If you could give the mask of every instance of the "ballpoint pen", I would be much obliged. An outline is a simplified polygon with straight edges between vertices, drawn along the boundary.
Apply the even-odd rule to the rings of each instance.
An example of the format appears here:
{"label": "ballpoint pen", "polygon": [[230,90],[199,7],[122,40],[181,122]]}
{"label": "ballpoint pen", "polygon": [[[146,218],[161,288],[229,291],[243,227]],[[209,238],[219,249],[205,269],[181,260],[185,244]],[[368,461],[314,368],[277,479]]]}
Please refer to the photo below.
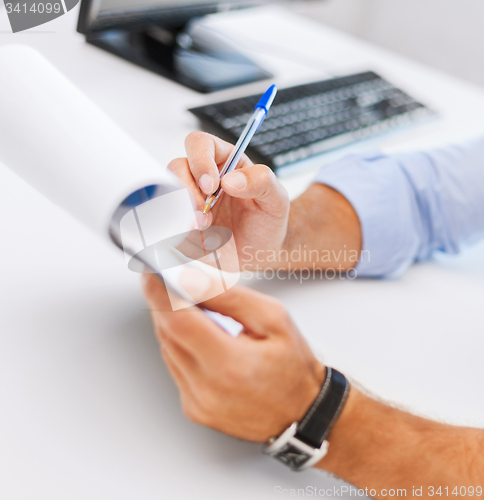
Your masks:
{"label": "ballpoint pen", "polygon": [[[225,175],[235,169],[248,146],[252,138],[264,120],[274,99],[277,92],[277,85],[272,85],[263,95],[259,101],[255,106],[255,110],[235,145],[233,150],[220,172],[220,180]],[[208,196],[205,202],[203,213],[206,214],[215,204],[221,195],[223,191],[220,184],[213,194]]]}

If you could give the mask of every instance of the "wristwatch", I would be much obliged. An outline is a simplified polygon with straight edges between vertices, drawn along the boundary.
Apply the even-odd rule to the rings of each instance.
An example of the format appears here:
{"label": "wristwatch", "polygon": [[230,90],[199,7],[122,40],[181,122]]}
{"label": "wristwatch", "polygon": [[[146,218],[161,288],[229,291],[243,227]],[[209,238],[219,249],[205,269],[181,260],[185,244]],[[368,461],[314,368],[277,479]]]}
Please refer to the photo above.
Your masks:
{"label": "wristwatch", "polygon": [[345,376],[334,368],[326,367],[326,376],[318,396],[306,414],[299,423],[294,421],[280,436],[271,438],[263,447],[263,453],[270,455],[283,463],[293,470],[299,471],[314,465],[326,455],[329,444],[326,439],[330,433],[341,412],[348,395],[350,385]]}

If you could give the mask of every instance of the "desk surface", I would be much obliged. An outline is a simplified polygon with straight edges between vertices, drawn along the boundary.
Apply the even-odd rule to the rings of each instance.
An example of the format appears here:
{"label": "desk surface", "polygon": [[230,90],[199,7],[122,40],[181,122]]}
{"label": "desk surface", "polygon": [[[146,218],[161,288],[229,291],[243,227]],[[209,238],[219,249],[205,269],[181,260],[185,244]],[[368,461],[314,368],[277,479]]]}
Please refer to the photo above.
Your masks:
{"label": "desk surface", "polygon": [[[260,499],[278,497],[274,488],[330,487],[339,482],[315,470],[296,475],[261,454],[259,445],[241,442],[187,421],[180,412],[177,391],[161,361],[136,275],[125,269],[123,256],[67,216],[0,165],[0,226],[3,232],[0,277],[0,498],[65,500],[182,499]],[[481,318],[484,277],[484,245],[455,258],[442,257],[413,267],[400,281],[342,280],[285,281],[253,280],[252,285],[281,299],[311,343],[328,363],[338,366],[380,396],[433,416],[456,422],[483,424],[484,400],[475,398],[475,390],[484,378],[481,358],[484,347]],[[278,10],[262,10],[257,14],[247,11],[212,21],[229,36],[242,39],[244,48],[276,74],[276,83],[286,85],[364,69],[374,69],[439,111],[443,119],[372,143],[388,151],[428,147],[483,132],[484,91],[476,87],[326,27]],[[164,165],[171,159],[183,154],[183,137],[198,125],[185,110],[190,106],[262,90],[265,82],[208,96],[200,95],[85,44],[74,30],[78,10],[25,34],[10,34],[5,12],[0,11],[0,44],[21,43],[35,46]],[[303,190],[314,174],[314,168],[283,180],[293,196]],[[341,155],[342,151],[316,160],[319,165]]]}

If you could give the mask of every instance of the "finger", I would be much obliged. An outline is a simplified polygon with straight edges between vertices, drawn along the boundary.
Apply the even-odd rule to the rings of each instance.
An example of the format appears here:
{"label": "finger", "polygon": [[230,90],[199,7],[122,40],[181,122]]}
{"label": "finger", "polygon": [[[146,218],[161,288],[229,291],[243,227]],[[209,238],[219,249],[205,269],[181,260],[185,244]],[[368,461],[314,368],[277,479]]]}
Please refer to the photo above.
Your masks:
{"label": "finger", "polygon": [[[191,269],[187,272],[183,273],[180,278],[180,285],[203,307],[231,317],[242,324],[249,331],[259,336],[265,336],[271,333],[279,333],[283,328],[288,315],[283,306],[273,298],[244,287],[233,287],[222,293],[216,294],[217,282],[207,273],[203,273],[198,269]],[[203,297],[214,297],[204,301]]]}
{"label": "finger", "polygon": [[165,288],[155,276],[148,275],[144,283],[144,290],[154,316],[154,321],[163,331],[163,341],[172,340],[189,352],[198,363],[216,363],[225,357],[230,347],[231,337],[221,328],[212,321],[200,308],[193,306],[175,312],[171,310],[169,298]]}
{"label": "finger", "polygon": [[182,369],[177,364],[169,350],[163,345],[160,348],[161,355],[170,373],[177,384],[181,388],[188,388],[188,381]]}
{"label": "finger", "polygon": [[194,179],[192,175],[189,167],[187,158],[178,158],[173,160],[168,164],[167,169],[169,170],[177,176],[188,190],[189,190],[190,194],[195,201],[201,203],[205,198],[200,192]]}
{"label": "finger", "polygon": [[189,350],[186,349],[184,345],[178,342],[175,336],[170,335],[167,331],[161,343],[162,352],[168,353],[170,358],[184,375],[188,380],[192,374],[199,370],[199,366],[198,362]]}
{"label": "finger", "polygon": [[171,335],[166,325],[160,316],[159,312],[155,310],[150,311],[155,334],[158,341],[163,352],[170,352],[171,356],[176,359],[178,365],[185,371],[189,371],[195,369],[197,365],[196,361],[189,351],[186,350],[183,345],[177,342],[177,338]]}
{"label": "finger", "polygon": [[206,308],[231,317],[243,325],[246,330],[255,334],[263,337],[283,334],[286,330],[286,326],[290,319],[288,313],[280,302],[273,298],[248,288],[240,286],[234,286],[222,294],[200,303],[200,305]]}
{"label": "finger", "polygon": [[[162,321],[166,330],[166,339],[173,344],[177,344],[191,356],[199,366],[204,366],[208,365],[213,366],[219,364],[220,360],[226,359],[231,349],[231,337],[219,326],[208,317],[203,310],[197,307],[191,307],[186,309],[162,315],[164,316],[158,320]],[[195,365],[190,365],[188,359],[179,358],[181,362],[186,362],[187,369],[195,370]]]}
{"label": "finger", "polygon": [[167,337],[165,331],[158,322],[155,313],[151,311],[152,320],[155,327],[155,333],[160,345],[160,351],[163,359],[171,376],[175,382],[179,390],[182,401],[189,399],[193,399],[194,392],[193,387],[194,374],[198,372],[198,366],[194,358],[189,353]]}
{"label": "finger", "polygon": [[144,273],[142,276],[142,286],[145,297],[152,313],[155,311],[172,311],[170,300],[166,288],[158,276],[153,273]]}
{"label": "finger", "polygon": [[199,228],[210,226],[212,222],[212,215],[210,212],[206,214],[202,213],[206,198],[200,191],[190,170],[187,158],[179,158],[170,162],[167,168],[176,175],[188,190],[197,210],[195,213],[196,220]]}
{"label": "finger", "polygon": [[286,217],[289,208],[288,195],[287,191],[277,178],[270,168],[264,165],[254,165],[249,167],[245,167],[229,173],[222,178],[222,187],[227,194],[236,198],[247,199],[251,199],[263,210],[273,215],[280,215]]}
{"label": "finger", "polygon": [[190,372],[197,369],[197,363],[195,359],[185,347],[181,343],[177,342],[177,338],[169,334],[166,326],[162,320],[158,311],[154,310],[150,310],[154,331],[161,348],[162,353],[168,353],[182,371],[186,372]]}
{"label": "finger", "polygon": [[161,350],[162,357],[167,367],[169,372],[176,384],[181,394],[181,399],[193,397],[194,391],[187,377],[172,356],[169,350],[162,347]]}
{"label": "finger", "polygon": [[[201,132],[193,132],[187,136],[185,144],[190,170],[195,180],[202,192],[207,195],[211,194],[215,191],[219,184],[219,167],[224,164],[226,160],[232,151],[234,146],[212,135]],[[251,165],[253,163],[244,155],[238,164],[239,168]]]}

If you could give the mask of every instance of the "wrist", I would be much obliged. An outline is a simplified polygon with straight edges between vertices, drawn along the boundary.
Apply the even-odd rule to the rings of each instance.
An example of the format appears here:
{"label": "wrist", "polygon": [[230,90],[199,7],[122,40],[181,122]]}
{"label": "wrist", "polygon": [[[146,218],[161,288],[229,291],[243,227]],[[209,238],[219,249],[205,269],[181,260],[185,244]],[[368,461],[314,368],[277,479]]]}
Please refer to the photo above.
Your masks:
{"label": "wrist", "polygon": [[358,260],[362,243],[361,226],[357,215],[349,201],[341,194],[328,186],[316,183],[312,185],[299,197],[291,202],[287,232],[282,247],[282,254],[288,257],[285,263],[288,269],[334,269],[340,272],[353,268]]}
{"label": "wrist", "polygon": [[305,269],[333,269],[337,272],[345,271],[354,267],[358,261],[361,249],[362,239],[360,223],[357,215],[349,201],[341,194],[328,186],[316,183],[312,185],[299,197],[291,202],[286,230],[281,243],[273,247],[251,251],[242,250],[241,263],[244,270],[251,271],[261,271],[268,269],[287,271]]}
{"label": "wrist", "polygon": [[349,382],[343,374],[333,368],[327,367],[325,377],[316,397],[303,416],[289,425],[281,434],[271,437],[268,442],[264,445],[263,452],[280,461],[293,470],[302,470],[315,465],[326,455],[328,448],[328,438],[344,407],[349,391]]}
{"label": "wrist", "polygon": [[[359,414],[368,403],[367,396],[363,395],[357,388],[351,385],[345,405],[338,420],[334,426],[330,438],[330,447],[328,453],[316,466],[316,467],[346,478],[347,472],[352,466],[354,451],[354,441],[352,438],[358,430],[360,426],[360,422]],[[363,457],[358,457],[358,461]]]}
{"label": "wrist", "polygon": [[302,419],[316,399],[320,391],[322,384],[326,377],[326,367],[316,359],[313,365],[308,369],[306,374],[298,383],[298,390],[294,397],[287,401],[287,406],[290,410],[290,414],[286,415],[283,422],[276,428],[273,429],[272,435],[278,435],[291,424],[294,422],[298,422]]}
{"label": "wrist", "polygon": [[[328,453],[316,466],[340,477],[360,488],[373,488],[378,491],[382,487],[388,487],[388,478],[394,476],[394,470],[406,470],[413,466],[418,458],[414,451],[421,448],[421,442],[430,440],[428,433],[433,434],[440,424],[407,413],[375,400],[352,387],[348,396],[347,403],[334,427],[329,440],[330,444]],[[398,478],[391,486],[405,485]],[[380,471],[377,476],[370,472],[376,470]]]}
{"label": "wrist", "polygon": [[449,492],[467,480],[468,484],[482,485],[482,430],[473,428],[457,427],[429,420],[384,404],[369,397],[352,387],[345,407],[329,438],[329,451],[315,466],[335,474],[375,498],[389,498],[391,490],[401,492],[399,496],[411,496],[415,489],[420,490],[418,497],[428,498],[439,495],[438,491]]}

